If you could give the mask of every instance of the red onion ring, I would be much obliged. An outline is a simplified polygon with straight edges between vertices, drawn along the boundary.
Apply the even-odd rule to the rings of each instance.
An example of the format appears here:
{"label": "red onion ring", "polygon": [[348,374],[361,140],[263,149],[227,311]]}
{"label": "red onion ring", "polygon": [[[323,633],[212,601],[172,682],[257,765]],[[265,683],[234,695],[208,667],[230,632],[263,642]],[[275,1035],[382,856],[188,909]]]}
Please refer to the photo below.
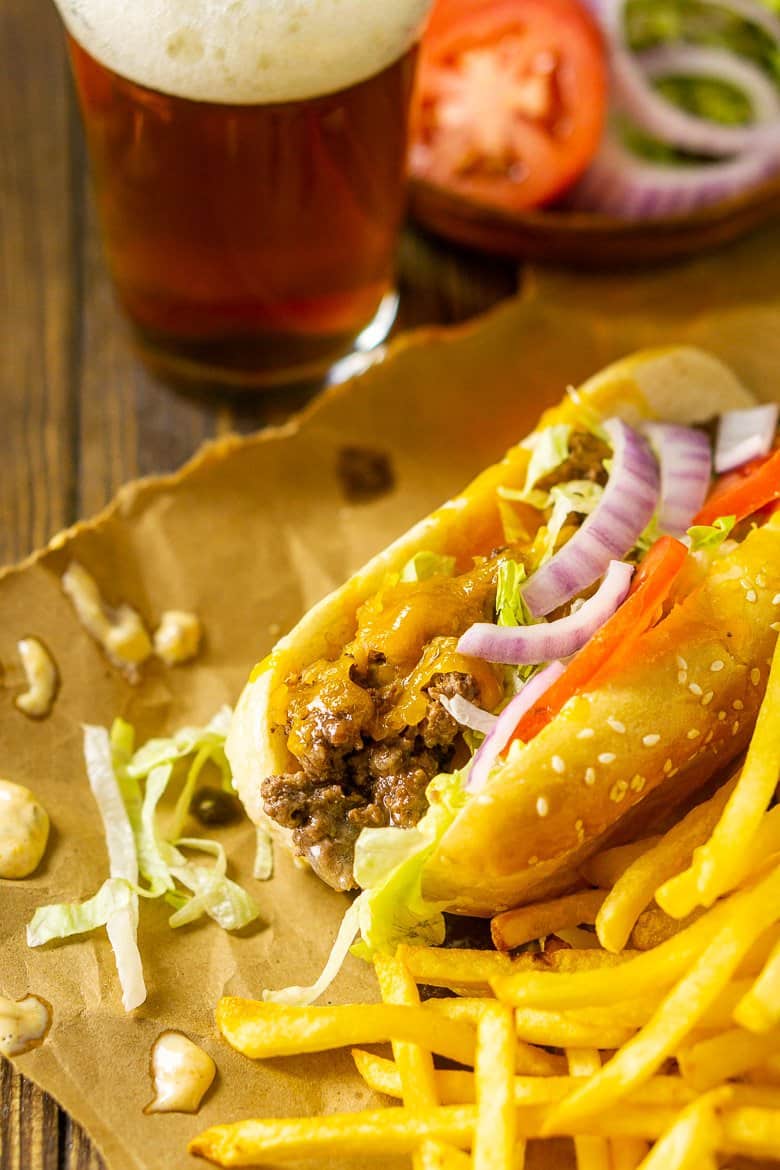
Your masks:
{"label": "red onion ring", "polygon": [[543,616],[563,605],[603,576],[612,560],[621,558],[629,552],[654,514],[658,502],[660,481],[658,465],[646,439],[620,419],[614,417],[603,424],[613,449],[612,471],[600,501],[578,530],[560,550],[531,576],[522,591],[524,600],[534,617]]}
{"label": "red onion ring", "polygon": [[472,759],[469,769],[466,785],[467,791],[476,791],[483,787],[488,775],[500,753],[505,749],[522,716],[549,688],[565,670],[564,664],[556,661],[551,663],[528,681],[522,689],[508,704],[498,718],[492,730],[486,737]]}
{"label": "red onion ring", "polygon": [[536,664],[570,656],[581,648],[615,611],[627,595],[634,566],[614,559],[609,565],[603,581],[594,595],[584,602],[576,611],[554,621],[519,627],[507,627],[484,623],[474,623],[459,640],[457,648],[459,653],[502,664],[523,665]]}
{"label": "red onion ring", "polygon": [[[777,119],[756,122],[746,127],[725,127],[682,110],[653,89],[626,41],[624,14],[626,0],[586,0],[586,5],[600,23],[609,43],[614,86],[619,104],[645,129],[663,140],[695,153],[726,155],[753,150],[778,157],[780,128]],[[702,62],[706,53],[716,53],[721,62],[716,74],[726,80],[723,69],[734,76],[734,81],[763,107],[765,77],[747,74],[752,66],[737,57],[738,65],[724,65],[723,53],[729,56],[728,51],[686,43],[682,45],[661,46],[650,51],[654,55],[686,52],[692,62]],[[717,0],[713,7],[729,12],[762,29],[780,50],[780,19],[757,0]]]}
{"label": "red onion ring", "polygon": [[780,171],[780,159],[756,153],[742,155],[720,162],[669,166],[638,158],[624,146],[612,128],[606,132],[601,146],[585,174],[567,198],[567,206],[583,210],[596,211],[630,220],[660,218],[676,215],[724,200]]}
{"label": "red onion ring", "polygon": [[660,528],[671,535],[680,536],[685,533],[703,504],[709,488],[712,466],[710,441],[705,433],[695,428],[663,423],[648,423],[643,427],[659,459],[661,472],[661,500],[658,519]]}
{"label": "red onion ring", "polygon": [[752,408],[725,412],[720,418],[715,451],[715,471],[720,474],[738,467],[752,459],[767,455],[772,448],[777,427],[779,408],[777,404],[772,403]]}

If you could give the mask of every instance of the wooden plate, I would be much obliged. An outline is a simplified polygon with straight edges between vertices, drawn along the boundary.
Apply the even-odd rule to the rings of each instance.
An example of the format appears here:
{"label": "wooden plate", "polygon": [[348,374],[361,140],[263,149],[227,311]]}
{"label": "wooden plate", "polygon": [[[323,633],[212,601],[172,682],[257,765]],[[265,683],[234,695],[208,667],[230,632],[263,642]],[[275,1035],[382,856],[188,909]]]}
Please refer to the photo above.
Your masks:
{"label": "wooden plate", "polygon": [[556,209],[514,214],[484,207],[430,183],[415,179],[410,182],[410,210],[413,217],[428,229],[458,243],[490,253],[516,258],[568,264],[584,268],[616,268],[650,264],[685,257],[734,240],[780,214],[780,175],[738,195],[692,213],[661,218],[631,221],[600,214]]}

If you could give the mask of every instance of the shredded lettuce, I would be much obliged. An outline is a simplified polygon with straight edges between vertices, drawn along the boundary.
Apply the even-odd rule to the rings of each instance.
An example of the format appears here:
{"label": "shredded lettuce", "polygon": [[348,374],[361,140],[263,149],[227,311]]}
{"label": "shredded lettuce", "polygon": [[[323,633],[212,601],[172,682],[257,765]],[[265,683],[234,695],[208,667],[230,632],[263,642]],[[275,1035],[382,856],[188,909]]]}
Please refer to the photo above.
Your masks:
{"label": "shredded lettuce", "polygon": [[660,538],[663,533],[659,523],[658,514],[654,513],[648,524],[638,538],[636,543],[635,548],[640,554],[645,554]]}
{"label": "shredded lettuce", "polygon": [[[227,876],[227,860],[221,843],[203,838],[184,838],[179,835],[198,773],[208,760],[225,769],[224,744],[231,712],[225,707],[203,728],[187,728],[166,739],[155,739],[134,751],[135,729],[122,719],[115,720],[110,732],[100,727],[84,727],[84,749],[88,778],[104,824],[110,875],[94,896],[80,903],[65,903],[38,908],[27,929],[29,946],[85,933],[105,925],[115,956],[126,1011],[143,1003],[146,993],[138,941],[139,896],[149,899],[164,898],[175,909],[170,921],[173,927],[207,915],[228,931],[240,929],[259,916],[259,908],[249,894]],[[193,755],[167,836],[160,831],[158,807],[176,772],[176,764]],[[184,849],[212,854],[214,864],[200,864],[186,858]]]}
{"label": "shredded lettuce", "polygon": [[275,991],[267,990],[262,991],[262,999],[267,1002],[296,1006],[304,1006],[312,1003],[326,991],[338,974],[348,954],[359,928],[359,907],[360,897],[351,904],[344,916],[326,964],[318,979],[310,987],[292,986]]}
{"label": "shredded lettuce", "polygon": [[[184,727],[170,737],[150,739],[131,756],[126,765],[128,776],[135,779],[143,779],[156,766],[175,762],[205,748],[210,748],[210,757],[219,768],[231,789],[230,770],[224,752],[224,743],[229,729],[232,712],[228,706],[223,706],[204,727]],[[117,719],[114,726],[124,722]]]}
{"label": "shredded lettuce", "polygon": [[400,581],[405,583],[425,581],[435,576],[452,576],[455,568],[455,557],[425,550],[421,550],[414,555],[401,570]]}
{"label": "shredded lettuce", "polygon": [[604,490],[600,485],[586,480],[574,480],[567,483],[554,486],[549,494],[552,505],[552,512],[546,526],[546,536],[542,555],[538,565],[543,564],[552,557],[555,552],[559,536],[568,516],[572,513],[588,515],[595,509],[601,498]]}
{"label": "shredded lettuce", "polygon": [[253,876],[256,880],[267,881],[273,876],[274,861],[272,837],[266,829],[258,827],[256,831],[256,847],[253,871]]}
{"label": "shredded lettuce", "polygon": [[499,566],[497,577],[496,611],[498,625],[512,627],[534,624],[534,620],[523,599],[521,588],[527,576],[524,564],[514,561],[503,561]]}
{"label": "shredded lettuce", "polygon": [[[442,944],[445,935],[444,904],[428,901],[422,893],[422,873],[425,863],[467,799],[462,773],[440,774],[431,781],[426,791],[430,808],[415,828],[405,830],[398,828],[363,829],[356,843],[354,873],[362,892],[346,911],[323,971],[315,983],[307,987],[294,986],[262,993],[263,1001],[302,1006],[312,1003],[324,993],[339,973],[349,952],[369,960],[378,953],[393,953],[401,940],[430,946]],[[360,940],[352,945],[359,931]]]}
{"label": "shredded lettuce", "polygon": [[41,907],[36,911],[27,927],[27,942],[30,947],[37,947],[55,939],[61,939],[89,932],[101,926],[105,926],[112,914],[131,905],[136,895],[133,885],[122,878],[108,878],[95,895],[82,903],[61,904]]}
{"label": "shredded lettuce", "polygon": [[138,920],[138,899],[137,890],[139,874],[135,827],[140,817],[140,794],[134,784],[124,793],[114,766],[111,740],[105,727],[84,726],[84,752],[88,778],[103,824],[109,860],[109,877],[124,880],[134,891],[126,904],[112,909],[106,920],[107,933],[113,950],[122,993],[123,1006],[128,1013],[146,1000],[146,989],[137,938]]}
{"label": "shredded lettuce", "polygon": [[445,930],[443,914],[444,904],[427,901],[422,891],[422,873],[425,864],[467,799],[462,772],[436,776],[425,791],[430,807],[416,827],[408,830],[394,828],[362,830],[356,845],[354,871],[356,880],[364,891],[357,900],[361,940],[353,949],[354,953],[367,958],[377,953],[392,953],[399,942],[406,941],[427,945],[438,945],[443,941]]}
{"label": "shredded lettuce", "polygon": [[171,865],[171,875],[195,895],[169,919],[169,924],[174,928],[194,921],[205,913],[227,931],[240,930],[259,916],[259,908],[248,893],[226,876],[226,856],[223,847],[219,842],[198,838],[181,838],[176,843],[176,847],[184,847],[212,854],[216,860],[214,867],[204,866],[191,862]]}
{"label": "shredded lettuce", "polygon": [[527,495],[534,487],[537,481],[557,468],[567,459],[569,452],[569,443],[572,427],[567,424],[555,424],[533,433],[521,444],[532,452],[527,471],[523,494]]}
{"label": "shredded lettuce", "polygon": [[718,517],[712,525],[698,525],[690,527],[687,531],[687,536],[690,541],[690,548],[693,553],[702,550],[714,551],[719,548],[734,528],[736,521],[736,515]]}

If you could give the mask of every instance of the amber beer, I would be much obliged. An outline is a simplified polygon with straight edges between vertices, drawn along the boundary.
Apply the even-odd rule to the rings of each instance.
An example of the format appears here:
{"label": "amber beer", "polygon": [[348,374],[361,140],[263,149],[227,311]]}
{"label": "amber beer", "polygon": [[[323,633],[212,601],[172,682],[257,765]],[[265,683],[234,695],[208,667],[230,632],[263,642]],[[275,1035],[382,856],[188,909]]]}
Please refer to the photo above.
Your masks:
{"label": "amber beer", "polygon": [[[240,67],[231,87],[230,70],[214,77],[213,62],[229,60],[230,27],[203,68],[208,28],[196,39],[171,40],[169,29],[151,28],[148,70],[140,47],[123,62],[124,43],[104,53],[69,20],[66,0],[60,0],[69,30],[69,47],[87,136],[106,254],[117,292],[147,357],[170,374],[233,384],[274,384],[320,374],[348,350],[375,316],[392,288],[394,248],[403,208],[406,119],[413,73],[414,33],[427,4],[424,0],[405,0],[407,20],[395,37],[386,36],[385,58],[362,66],[344,57],[328,70],[321,29],[299,39],[312,57],[311,63],[273,57],[295,51],[295,36],[273,40],[264,61],[261,41],[256,47],[257,86]],[[262,14],[269,0],[243,0],[243,8]],[[338,37],[337,17],[326,11],[323,29]],[[320,0],[311,9],[342,9],[331,0]],[[177,50],[160,60],[160,39]],[[351,0],[354,13],[366,12],[365,0]],[[320,90],[287,100],[294,88]],[[99,22],[106,1],[92,0]],[[375,62],[382,68],[352,80]],[[291,33],[311,17],[299,14]],[[256,93],[274,100],[244,100]],[[201,80],[204,101],[194,96]],[[333,89],[340,76],[350,82]]]}

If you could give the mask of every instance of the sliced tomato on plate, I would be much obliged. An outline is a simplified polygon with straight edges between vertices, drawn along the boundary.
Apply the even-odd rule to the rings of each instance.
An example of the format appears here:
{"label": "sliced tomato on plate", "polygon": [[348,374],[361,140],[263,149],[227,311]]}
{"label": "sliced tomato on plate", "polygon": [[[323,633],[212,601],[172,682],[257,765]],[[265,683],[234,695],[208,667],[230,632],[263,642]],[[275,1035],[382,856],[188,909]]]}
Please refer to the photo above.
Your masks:
{"label": "sliced tomato on plate", "polygon": [[565,671],[523,716],[510,741],[519,740],[527,743],[557,714],[568,700],[613,670],[634,653],[637,638],[657,620],[661,605],[667,597],[686,560],[688,550],[681,542],[670,536],[664,536],[653,545],[640,565],[627,598],[601,628],[572,660]]}
{"label": "sliced tomato on plate", "polygon": [[776,500],[780,500],[780,448],[767,456],[753,460],[739,468],[722,476],[717,482],[694,521],[695,525],[711,525],[719,516],[734,515],[737,522],[749,516]]}
{"label": "sliced tomato on plate", "polygon": [[598,147],[606,109],[607,71],[601,36],[592,18],[578,0],[437,0],[422,42],[413,110],[410,167],[412,176],[484,205],[517,212],[545,204],[563,192],[582,173]]}

